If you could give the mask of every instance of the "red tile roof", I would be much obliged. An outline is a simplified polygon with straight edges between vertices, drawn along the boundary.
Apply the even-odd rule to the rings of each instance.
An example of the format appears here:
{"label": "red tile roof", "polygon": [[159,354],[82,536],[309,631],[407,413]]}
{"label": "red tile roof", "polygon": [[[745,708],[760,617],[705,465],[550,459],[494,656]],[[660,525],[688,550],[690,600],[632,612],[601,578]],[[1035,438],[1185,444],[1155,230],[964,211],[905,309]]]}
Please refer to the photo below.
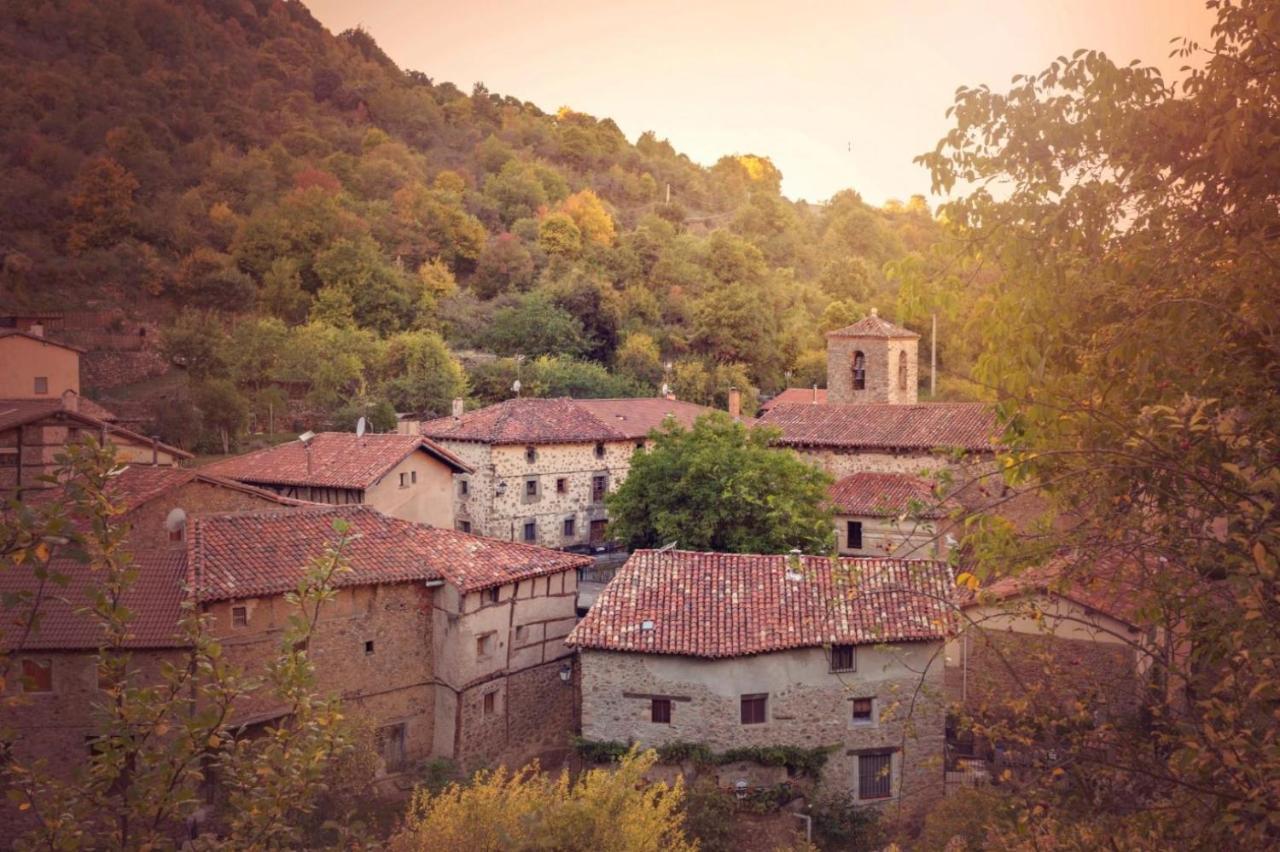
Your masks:
{"label": "red tile roof", "polygon": [[[46,344],[66,349],[83,354],[86,350],[79,347],[53,340],[46,337],[23,330],[13,329],[0,329],[0,338],[11,337],[23,337]],[[51,314],[48,316],[55,316]]]}
{"label": "red tile roof", "polygon": [[953,582],[949,567],[942,562],[801,556],[799,571],[789,575],[790,557],[783,555],[755,555],[643,550],[633,553],[566,641],[581,648],[715,658],[731,657],[835,643],[865,644],[943,639],[954,631],[954,616],[950,604]]}
{"label": "red tile roof", "polygon": [[836,330],[827,333],[826,337],[868,337],[897,339],[902,338],[917,339],[921,335],[879,317],[874,308],[870,315],[849,326]]}
{"label": "red tile roof", "polygon": [[931,450],[941,448],[991,452],[998,434],[995,415],[990,407],[982,403],[939,403],[916,404],[850,404],[821,406],[788,404],[775,406],[758,420],[759,424],[779,428],[783,433],[778,443],[785,446],[805,446],[877,450]]}
{"label": "red tile roof", "polygon": [[[39,585],[27,566],[16,566],[0,573],[0,594],[23,594],[23,602],[6,611],[0,646],[6,649],[53,650],[95,649],[103,643],[103,633],[99,622],[83,611],[92,604],[91,588],[101,581],[101,571],[71,560],[55,559],[49,569],[69,578],[65,586],[46,582],[38,609],[40,615],[36,628],[23,640],[23,626],[30,613]],[[157,551],[138,554],[133,561],[139,575],[121,601],[134,615],[126,647],[134,649],[182,647],[184,643],[178,629],[185,584],[186,560],[183,551]]]}
{"label": "red tile roof", "polygon": [[[1045,564],[1029,568],[1016,575],[990,579],[974,593],[962,588],[960,592],[961,605],[967,608],[983,603],[997,603],[1035,594],[1046,594],[1061,597],[1130,625],[1139,624],[1137,611],[1156,585],[1150,575],[1171,576],[1177,569],[1167,564],[1143,566],[1134,561],[1125,564],[1113,559],[1090,560],[1088,564],[1076,564],[1076,559],[1060,555]],[[1191,578],[1187,585],[1195,585],[1197,581]]]}
{"label": "red tile roof", "polygon": [[686,427],[691,426],[696,418],[713,410],[693,403],[656,397],[625,399],[517,398],[466,413],[459,417],[441,418],[422,424],[422,434],[438,440],[455,440],[494,444],[535,444],[638,440],[662,424],[669,414]]}
{"label": "red tile roof", "polygon": [[389,517],[363,505],[304,508],[285,513],[247,513],[200,516],[193,520],[188,546],[193,583],[202,602],[284,593],[295,588],[309,559],[322,555],[327,544],[336,539],[332,523],[339,518],[350,524],[349,534],[355,536],[343,554],[353,570],[337,579],[340,587],[444,579],[464,591],[474,591],[519,580],[584,567],[592,562],[590,558],[523,544],[479,537],[452,530],[433,528]]}
{"label": "red tile roof", "polygon": [[251,483],[364,489],[372,486],[413,452],[420,450],[434,456],[457,472],[470,472],[471,468],[447,450],[419,436],[395,434],[367,434],[363,436],[342,432],[319,433],[310,441],[309,460],[307,448],[298,440],[212,463],[202,468],[205,472]]}
{"label": "red tile roof", "polygon": [[[311,506],[315,504],[290,498],[227,478],[209,474],[203,470],[144,465],[129,465],[120,473],[109,480],[105,489],[106,495],[117,504],[124,513],[132,512],[144,504],[188,483],[199,482],[248,494],[286,506]],[[29,490],[21,496],[26,503],[39,504],[62,499],[63,487]]]}
{"label": "red tile roof", "polygon": [[[83,410],[75,411],[66,408],[61,398],[45,400],[28,399],[0,400],[0,431],[5,430],[51,418],[57,422],[72,421],[94,429],[104,431],[109,435],[124,436],[141,445],[152,445],[152,439],[139,433],[105,421]],[[157,447],[178,458],[193,458],[192,454],[177,447],[157,442]],[[94,410],[106,411],[95,404]]]}
{"label": "red tile roof", "polygon": [[829,499],[836,514],[889,517],[903,514],[914,506],[913,516],[921,518],[942,518],[950,514],[946,502],[935,495],[933,482],[904,474],[861,472],[840,479],[829,488]]}
{"label": "red tile roof", "polygon": [[828,404],[828,391],[824,388],[788,388],[761,404],[761,411],[765,412],[780,404],[800,404],[823,405]]}

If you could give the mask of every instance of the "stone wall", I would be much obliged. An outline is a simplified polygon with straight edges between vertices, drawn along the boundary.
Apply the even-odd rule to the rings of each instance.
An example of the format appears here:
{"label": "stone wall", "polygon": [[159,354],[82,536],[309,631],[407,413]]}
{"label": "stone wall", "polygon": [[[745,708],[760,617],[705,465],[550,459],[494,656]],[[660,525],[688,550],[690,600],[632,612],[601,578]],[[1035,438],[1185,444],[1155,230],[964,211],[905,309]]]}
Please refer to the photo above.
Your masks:
{"label": "stone wall", "polygon": [[1089,705],[1106,715],[1117,716],[1130,712],[1138,699],[1146,663],[1138,633],[1119,621],[1066,600],[1040,597],[1036,603],[1046,616],[1037,620],[1024,601],[1001,606],[971,607],[965,610],[967,629],[947,645],[946,654],[948,699],[970,711],[997,710],[1011,696],[1030,698],[1054,709],[1071,707],[1077,699],[1087,699]]}
{"label": "stone wall", "polygon": [[[587,739],[633,741],[649,746],[676,741],[703,742],[718,751],[740,746],[794,745],[807,748],[835,746],[823,775],[823,783],[857,793],[859,751],[892,751],[892,798],[910,808],[926,805],[942,794],[945,709],[940,642],[858,648],[857,672],[830,673],[827,654],[820,647],[720,660],[582,650],[582,733]],[[765,724],[741,724],[741,696],[767,693]],[[670,724],[651,722],[652,698],[665,697],[672,701]],[[873,698],[873,719],[869,724],[852,719],[854,698]]]}
{"label": "stone wall", "polygon": [[[573,682],[560,679],[561,670],[572,670],[573,654],[563,641],[576,622],[577,576],[572,570],[500,586],[492,594],[487,590],[462,594],[450,585],[441,588],[434,610],[434,654],[437,660],[436,753],[449,757],[468,770],[501,763],[515,767],[534,757],[565,748],[576,727]],[[485,694],[494,695],[486,705]]]}
{"label": "stone wall", "polygon": [[[432,590],[417,582],[342,588],[323,608],[318,624],[306,651],[316,670],[316,687],[322,694],[342,697],[351,715],[363,715],[374,727],[405,724],[405,754],[411,760],[430,756],[434,740],[435,698],[431,629]],[[213,603],[202,608],[213,617],[213,634],[221,641],[227,658],[252,673],[263,673],[265,665],[279,654],[287,620],[293,610],[281,595]],[[235,722],[252,723],[276,718],[284,709],[271,695],[259,692],[236,706]],[[239,628],[234,624],[234,608],[245,606],[248,624]]]}
{"label": "stone wall", "polygon": [[[594,500],[593,481],[596,476],[606,476],[606,491],[613,491],[625,478],[639,441],[623,441],[603,443],[603,456],[597,454],[596,444],[542,444],[534,447],[535,459],[530,463],[524,446],[492,446],[445,439],[439,442],[476,468],[475,474],[456,476],[454,486],[456,519],[470,523],[471,532],[505,540],[525,541],[524,528],[529,521],[535,524],[535,543],[545,547],[560,548],[590,543],[591,522],[608,519],[603,501]],[[565,520],[573,519],[573,534],[565,534]],[[535,482],[536,493],[530,495],[527,490],[529,481]],[[465,496],[458,481],[468,482]]]}

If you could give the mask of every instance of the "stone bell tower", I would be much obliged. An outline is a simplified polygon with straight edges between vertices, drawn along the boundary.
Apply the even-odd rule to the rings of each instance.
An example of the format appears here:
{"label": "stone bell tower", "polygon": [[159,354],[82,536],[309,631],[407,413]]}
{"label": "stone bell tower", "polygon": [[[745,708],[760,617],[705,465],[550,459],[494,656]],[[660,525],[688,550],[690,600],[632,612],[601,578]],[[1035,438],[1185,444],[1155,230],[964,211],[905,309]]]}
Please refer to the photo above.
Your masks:
{"label": "stone bell tower", "polygon": [[870,315],[849,326],[827,333],[828,368],[827,373],[828,400],[829,404],[876,403],[913,404],[917,402],[918,378],[918,343],[920,335],[879,317],[876,309],[872,307]]}

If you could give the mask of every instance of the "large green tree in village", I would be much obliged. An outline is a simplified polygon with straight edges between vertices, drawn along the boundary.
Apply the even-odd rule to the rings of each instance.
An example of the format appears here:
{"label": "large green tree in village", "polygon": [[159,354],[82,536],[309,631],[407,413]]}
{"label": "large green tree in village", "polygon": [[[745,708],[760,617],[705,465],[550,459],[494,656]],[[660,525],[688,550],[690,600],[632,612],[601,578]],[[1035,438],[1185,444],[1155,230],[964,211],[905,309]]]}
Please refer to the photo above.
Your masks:
{"label": "large green tree in village", "polygon": [[807,553],[827,553],[833,546],[833,523],[825,502],[831,478],[790,451],[770,447],[777,430],[748,427],[720,412],[700,417],[688,431],[672,421],[652,435],[653,446],[634,455],[627,478],[608,499],[611,534],[631,547],[655,547],[674,542],[680,549],[751,553],[783,553],[797,547]]}
{"label": "large green tree in village", "polygon": [[985,87],[961,89],[951,114],[956,125],[923,160],[940,191],[964,190],[942,209],[973,257],[1000,270],[978,315],[986,340],[972,377],[996,393],[1015,451],[1006,457],[1008,479],[1047,496],[1060,523],[1036,536],[1000,536],[1002,547],[975,548],[983,575],[1056,554],[1068,567],[1064,584],[1118,581],[1152,651],[1151,689],[1132,728],[1094,723],[1091,706],[1045,707],[1012,695],[1002,722],[983,733],[1006,742],[1036,742],[1057,731],[1059,761],[1012,792],[1013,808],[992,810],[986,842],[1006,848],[1262,848],[1280,837],[1280,571],[1280,131],[1280,8],[1274,2],[1210,2],[1219,13],[1210,44],[1179,46],[1196,67],[1176,86],[1139,64],[1121,66],[1099,52],[1080,50],[998,92]]}

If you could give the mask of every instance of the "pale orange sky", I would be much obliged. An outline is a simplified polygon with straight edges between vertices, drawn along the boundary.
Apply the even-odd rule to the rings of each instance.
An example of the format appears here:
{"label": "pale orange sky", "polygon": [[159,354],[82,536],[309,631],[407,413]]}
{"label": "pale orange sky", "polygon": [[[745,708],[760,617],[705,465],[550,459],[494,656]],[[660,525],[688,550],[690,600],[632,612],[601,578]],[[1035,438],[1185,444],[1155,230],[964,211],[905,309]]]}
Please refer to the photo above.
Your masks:
{"label": "pale orange sky", "polygon": [[361,24],[398,64],[469,91],[475,81],[553,111],[563,105],[615,121],[631,140],[649,128],[697,161],[709,165],[725,153],[767,154],[783,172],[785,194],[817,202],[844,188],[855,188],[872,204],[929,191],[928,175],[911,158],[933,147],[949,126],[944,114],[958,86],[982,84],[1006,89],[1013,74],[1039,71],[1056,57],[1082,47],[1101,49],[1118,62],[1139,59],[1174,75],[1183,62],[1168,58],[1172,36],[1188,35],[1206,43],[1213,18],[1201,0],[851,0],[842,3],[625,0],[448,3],[435,0],[305,0],[315,16],[335,33]]}

